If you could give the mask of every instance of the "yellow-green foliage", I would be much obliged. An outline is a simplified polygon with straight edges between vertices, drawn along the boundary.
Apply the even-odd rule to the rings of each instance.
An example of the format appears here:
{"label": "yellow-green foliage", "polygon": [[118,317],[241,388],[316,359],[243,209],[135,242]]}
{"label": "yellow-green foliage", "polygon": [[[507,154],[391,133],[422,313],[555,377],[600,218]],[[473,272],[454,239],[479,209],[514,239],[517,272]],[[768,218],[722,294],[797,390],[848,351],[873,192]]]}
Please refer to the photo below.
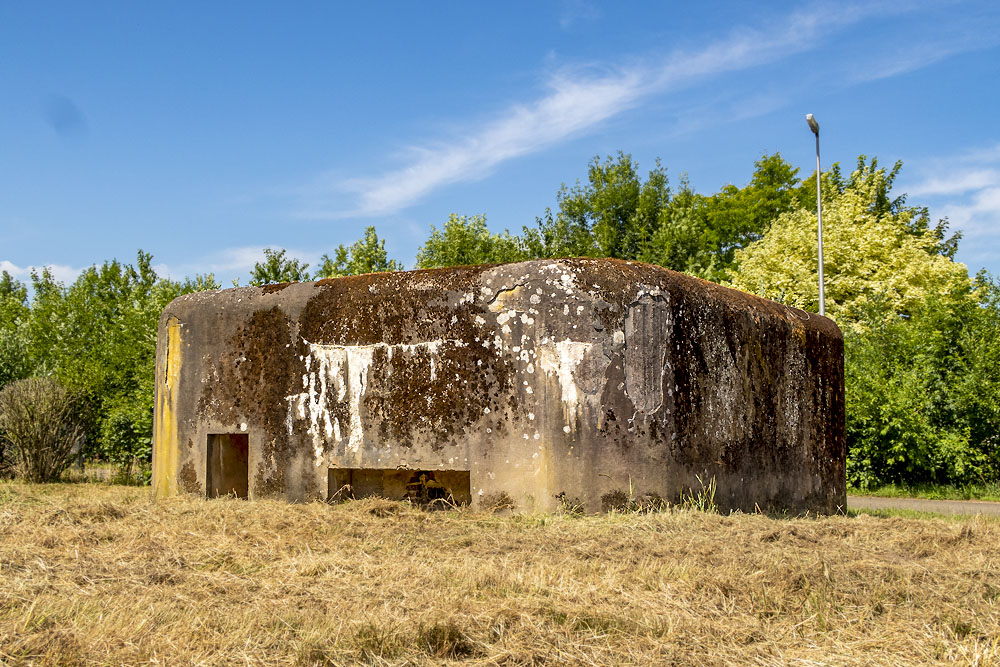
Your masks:
{"label": "yellow-green foliage", "polygon": [[[876,297],[892,313],[907,313],[916,305],[932,297],[947,298],[968,295],[970,283],[966,266],[938,253],[939,240],[933,231],[913,224],[921,210],[903,207],[899,211],[877,206],[878,195],[886,191],[888,175],[881,169],[862,167],[852,175],[848,185],[841,193],[834,184],[826,184],[823,207],[824,263],[827,313],[841,325],[853,323],[870,300]],[[734,287],[813,312],[818,311],[817,254],[817,218],[815,210],[797,209],[780,215],[763,238],[736,253],[738,266],[732,280]]]}
{"label": "yellow-green foliage", "polygon": [[[862,157],[855,172],[844,181],[835,170],[823,175],[824,262],[827,312],[843,329],[845,336],[847,475],[849,484],[862,488],[885,483],[978,483],[997,479],[1000,469],[996,435],[1000,417],[1000,362],[992,351],[1000,337],[1000,317],[996,284],[983,274],[972,285],[965,265],[952,261],[958,238],[945,239],[945,224],[929,227],[927,209],[905,205],[905,195],[892,198],[890,191],[901,164],[888,172]],[[817,220],[814,208],[803,206],[797,210],[780,214],[762,238],[737,252],[733,286],[813,312],[818,310]]]}

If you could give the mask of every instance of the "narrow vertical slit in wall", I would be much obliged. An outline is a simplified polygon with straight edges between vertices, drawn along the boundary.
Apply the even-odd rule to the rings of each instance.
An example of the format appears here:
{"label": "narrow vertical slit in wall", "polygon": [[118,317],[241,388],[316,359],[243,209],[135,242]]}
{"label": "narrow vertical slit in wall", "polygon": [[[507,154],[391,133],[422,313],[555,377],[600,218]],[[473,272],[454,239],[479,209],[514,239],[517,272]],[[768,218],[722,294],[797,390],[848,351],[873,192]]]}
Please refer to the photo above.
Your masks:
{"label": "narrow vertical slit in wall", "polygon": [[169,376],[170,356],[169,352],[170,348],[170,327],[168,326],[166,330],[166,346],[165,348],[168,352],[164,354],[164,376],[163,380],[165,385],[169,386]]}
{"label": "narrow vertical slit in wall", "polygon": [[248,453],[248,434],[208,434],[207,450],[206,485],[208,498],[232,495],[244,499],[248,498],[249,476]]}

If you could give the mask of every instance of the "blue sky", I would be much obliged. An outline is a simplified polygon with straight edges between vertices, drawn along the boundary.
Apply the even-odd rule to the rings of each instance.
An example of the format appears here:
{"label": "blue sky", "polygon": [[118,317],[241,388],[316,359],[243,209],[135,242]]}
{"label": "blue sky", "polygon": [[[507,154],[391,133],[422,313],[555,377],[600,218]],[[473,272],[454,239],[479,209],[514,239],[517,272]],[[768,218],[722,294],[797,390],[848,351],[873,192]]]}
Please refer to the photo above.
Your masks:
{"label": "blue sky", "polygon": [[160,271],[176,277],[212,271],[224,283],[247,274],[264,247],[281,247],[311,263],[374,224],[392,255],[411,267],[418,245],[452,213],[485,213],[492,228],[518,230],[553,205],[559,185],[585,176],[589,159],[623,150],[647,169],[660,156],[674,184],[685,171],[697,191],[710,194],[726,183],[745,184],[757,157],[777,151],[808,175],[814,164],[813,143],[803,115],[813,112],[822,125],[824,167],[834,160],[849,168],[861,153],[905,162],[897,187],[965,233],[960,260],[1000,275],[1000,5],[994,1],[905,3],[589,2],[584,0],[490,3],[18,3],[0,0],[0,267],[24,278],[31,266],[51,265],[67,281],[86,265],[116,257],[131,262],[138,247],[152,253]]}

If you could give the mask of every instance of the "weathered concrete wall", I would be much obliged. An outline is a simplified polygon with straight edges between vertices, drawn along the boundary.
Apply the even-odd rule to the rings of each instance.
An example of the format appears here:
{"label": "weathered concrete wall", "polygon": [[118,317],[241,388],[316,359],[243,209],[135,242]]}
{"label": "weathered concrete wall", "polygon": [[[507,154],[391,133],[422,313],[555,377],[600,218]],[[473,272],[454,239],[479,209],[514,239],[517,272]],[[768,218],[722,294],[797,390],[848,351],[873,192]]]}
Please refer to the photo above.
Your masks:
{"label": "weathered concrete wall", "polygon": [[756,506],[833,511],[845,504],[845,454],[842,335],[831,320],[654,266],[614,260],[563,259],[503,265],[366,275],[308,283],[241,288],[183,296],[170,304],[161,318],[158,343],[154,481],[157,494],[206,492],[206,443],[210,433],[249,434],[249,496],[299,500],[327,497],[329,467],[469,471],[473,501],[504,491],[523,509],[552,509],[559,495],[581,500],[589,511],[601,510],[601,497],[617,490],[673,498],[714,478],[721,507],[751,510]]}

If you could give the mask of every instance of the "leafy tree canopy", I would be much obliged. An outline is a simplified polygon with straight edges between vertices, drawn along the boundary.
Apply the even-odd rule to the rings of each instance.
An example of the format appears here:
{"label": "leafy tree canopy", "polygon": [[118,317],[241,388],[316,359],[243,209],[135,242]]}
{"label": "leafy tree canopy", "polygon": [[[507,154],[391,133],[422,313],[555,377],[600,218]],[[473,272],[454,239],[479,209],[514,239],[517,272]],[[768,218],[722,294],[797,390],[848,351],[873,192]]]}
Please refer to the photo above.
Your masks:
{"label": "leafy tree canopy", "polygon": [[[931,226],[927,208],[909,206],[905,197],[891,191],[901,163],[888,170],[862,155],[855,170],[845,179],[836,167],[822,175],[826,303],[827,312],[845,331],[845,355],[848,456],[848,482],[862,488],[888,483],[956,483],[981,482],[1000,478],[997,432],[1000,427],[1000,319],[999,287],[983,274],[971,281],[965,266],[953,260],[960,235],[947,236],[947,221]],[[806,207],[782,212],[760,238],[733,254],[738,266],[732,276],[732,285],[812,312],[818,309],[817,227],[814,176],[801,186],[798,199]]]}
{"label": "leafy tree canopy", "polygon": [[368,226],[365,230],[364,237],[347,248],[342,244],[335,249],[333,260],[327,253],[322,256],[320,266],[314,275],[314,279],[332,278],[350,275],[391,271],[401,271],[405,267],[399,262],[388,258],[385,248],[385,240],[379,239],[374,226]]}
{"label": "leafy tree canopy", "polygon": [[28,311],[27,289],[24,284],[17,280],[5,270],[0,275],[0,328],[6,329],[26,315]]}
{"label": "leafy tree canopy", "polygon": [[0,274],[0,388],[12,381],[26,377],[29,372],[24,326],[30,311],[27,298],[27,289],[25,285],[11,276],[6,270]]}
{"label": "leafy tree canopy", "polygon": [[[11,286],[13,281],[0,279],[0,290],[13,294],[12,300],[21,304],[15,329],[0,324],[0,385],[27,376],[53,376],[82,396],[88,405],[88,445],[91,453],[123,464],[136,456],[146,458],[151,439],[156,331],[160,313],[171,300],[184,293],[220,287],[210,273],[179,282],[157,276],[152,267],[152,256],[139,250],[134,266],[114,260],[86,268],[69,287],[56,280],[47,268],[31,273],[31,299],[25,306],[26,291],[23,286]],[[136,434],[131,452],[120,452],[105,435],[127,429]],[[13,365],[4,363],[15,355],[16,367],[11,371]],[[118,430],[107,427],[113,417]]]}
{"label": "leafy tree canopy", "polygon": [[983,274],[978,277],[968,299],[957,300],[932,294],[926,301],[914,305],[908,317],[895,316],[893,304],[876,296],[866,301],[859,315],[863,325],[848,327],[845,332],[845,353],[848,453],[848,482],[862,488],[887,483],[983,483],[1000,478],[1000,313],[1000,287]]}
{"label": "leafy tree canopy", "polygon": [[249,284],[257,286],[276,283],[309,281],[310,277],[307,271],[309,265],[293,258],[286,257],[286,249],[275,250],[267,247],[264,251],[265,257],[264,262],[257,262],[251,272]]}
{"label": "leafy tree canopy", "polygon": [[[931,297],[958,297],[969,292],[970,284],[966,267],[951,260],[957,237],[944,242],[945,222],[930,230],[925,209],[905,206],[905,198],[890,199],[889,190],[899,166],[890,172],[862,159],[857,170],[841,184],[833,174],[829,188],[824,189],[823,218],[826,311],[840,323],[859,321],[868,301],[876,300],[887,305],[888,312],[905,314]],[[814,210],[800,208],[780,214],[763,237],[733,254],[739,266],[732,279],[732,286],[813,312],[818,310],[817,218]]]}
{"label": "leafy tree canopy", "polygon": [[488,263],[498,263],[519,261],[526,258],[518,239],[507,232],[500,234],[491,233],[487,227],[485,215],[463,216],[452,214],[441,230],[431,226],[430,236],[417,253],[417,268],[430,268]]}
{"label": "leafy tree canopy", "polygon": [[[827,310],[844,328],[849,481],[858,487],[890,482],[1000,481],[1000,287],[985,274],[970,280],[965,267],[953,261],[960,235],[948,233],[946,220],[933,225],[927,209],[912,205],[892,188],[902,164],[887,169],[861,155],[856,169],[845,177],[837,164],[822,173]],[[816,174],[800,182],[797,171],[777,154],[760,157],[746,186],[727,185],[713,195],[697,194],[682,173],[674,192],[659,161],[644,175],[629,154],[621,152],[589,163],[586,181],[558,190],[556,205],[518,235],[490,232],[484,215],[451,215],[442,228],[433,228],[417,256],[418,267],[425,268],[565,256],[606,256],[647,261],[745,289],[810,311],[817,308]],[[31,274],[30,287],[0,272],[0,387],[22,377],[51,375],[88,402],[88,451],[134,474],[134,461],[148,461],[151,440],[156,328],[162,308],[178,294],[219,287],[211,274],[177,282],[157,276],[146,253],[139,251],[134,265],[111,261],[88,268],[69,287],[57,281],[46,268]],[[403,269],[402,264],[388,258],[384,241],[368,226],[362,238],[323,257],[315,278]],[[307,264],[269,248],[252,273],[251,284],[310,280]]]}
{"label": "leafy tree canopy", "polygon": [[534,228],[524,227],[522,244],[526,255],[532,257],[591,256],[639,258],[648,252],[662,208],[669,203],[670,192],[666,173],[658,161],[643,182],[637,165],[627,153],[620,152],[601,161],[596,156],[589,165],[587,183],[578,182],[571,188],[563,185],[557,194],[558,210],[554,215],[550,208],[537,220]]}
{"label": "leafy tree canopy", "polygon": [[628,154],[620,152],[602,161],[596,158],[589,165],[587,182],[570,188],[564,185],[557,194],[558,212],[547,210],[532,229],[525,226],[520,242],[527,257],[596,256],[641,260],[715,280],[725,279],[734,264],[734,251],[761,238],[777,215],[798,207],[802,186],[796,177],[797,171],[777,154],[763,157],[755,163],[755,171],[749,184],[741,188],[729,184],[713,197],[695,194],[686,176],[681,175],[679,192],[672,193],[665,170],[658,160],[644,181],[637,165]]}

